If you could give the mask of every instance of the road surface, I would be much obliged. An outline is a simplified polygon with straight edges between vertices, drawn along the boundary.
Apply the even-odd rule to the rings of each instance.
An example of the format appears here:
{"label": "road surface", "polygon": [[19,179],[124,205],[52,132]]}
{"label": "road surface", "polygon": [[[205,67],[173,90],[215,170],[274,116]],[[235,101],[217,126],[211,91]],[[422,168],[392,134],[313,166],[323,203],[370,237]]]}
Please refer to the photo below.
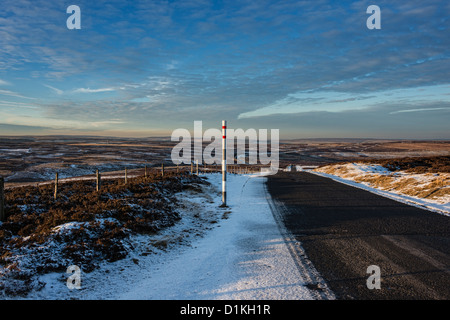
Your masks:
{"label": "road surface", "polygon": [[[268,178],[267,187],[280,217],[286,228],[300,243],[307,257],[319,272],[338,299],[361,299],[365,300],[380,299],[399,300],[414,299],[427,300],[450,299],[450,217],[411,206],[344,184],[306,172],[281,172]],[[378,266],[380,271],[380,289],[369,289],[367,285],[368,278],[377,274],[367,272],[367,268],[373,265]],[[374,284],[371,277],[369,284]]]}

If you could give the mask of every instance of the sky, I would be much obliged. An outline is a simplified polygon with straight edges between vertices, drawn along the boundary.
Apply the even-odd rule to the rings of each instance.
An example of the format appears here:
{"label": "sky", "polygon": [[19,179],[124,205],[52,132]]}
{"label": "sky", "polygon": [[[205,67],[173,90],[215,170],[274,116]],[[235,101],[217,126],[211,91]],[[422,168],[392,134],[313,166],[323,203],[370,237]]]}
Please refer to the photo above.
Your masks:
{"label": "sky", "polygon": [[[227,120],[229,128],[280,129],[280,138],[337,138],[450,139],[450,1],[382,1],[378,0],[364,1],[269,1],[265,0],[215,1],[194,0],[170,1],[137,0],[133,1],[108,1],[0,0],[0,135],[60,134],[124,136],[128,137],[169,136],[177,128],[193,129],[194,121],[203,121],[203,128],[221,128],[221,120]],[[371,14],[365,11],[371,4],[380,7],[381,29],[369,29],[366,23]],[[70,5],[78,5],[81,12],[80,29],[68,29],[66,22],[72,13],[65,12]]]}

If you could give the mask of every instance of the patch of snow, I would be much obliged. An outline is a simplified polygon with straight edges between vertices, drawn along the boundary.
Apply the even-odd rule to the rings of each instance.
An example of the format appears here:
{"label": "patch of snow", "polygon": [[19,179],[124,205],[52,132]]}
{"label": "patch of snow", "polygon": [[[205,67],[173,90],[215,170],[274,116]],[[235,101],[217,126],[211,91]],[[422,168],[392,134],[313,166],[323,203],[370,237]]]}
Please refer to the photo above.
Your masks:
{"label": "patch of snow", "polygon": [[[339,173],[337,170],[336,174],[331,174],[319,170],[308,170],[308,172],[325,177],[330,178],[336,181],[366,190],[391,199],[404,203],[415,206],[445,215],[450,217],[450,200],[448,196],[441,197],[440,199],[428,199],[411,196],[392,190],[385,190],[371,186],[370,184],[362,182],[361,183],[354,180],[365,174],[392,175],[395,178],[401,178],[403,177],[415,179],[417,183],[415,187],[425,184],[430,182],[424,174],[412,174],[403,172],[393,173],[384,167],[377,165],[370,165],[353,163],[345,165],[345,173]],[[337,169],[340,165],[336,165]]]}
{"label": "patch of snow", "polygon": [[0,149],[0,152],[4,152],[19,153],[29,153],[31,152],[31,148],[27,148],[29,149]]}
{"label": "patch of snow", "polygon": [[74,221],[72,222],[68,222],[57,226],[53,228],[52,227],[52,232],[56,234],[60,233],[61,234],[67,233],[74,229],[78,229],[84,226],[88,223],[84,222],[80,222]]}

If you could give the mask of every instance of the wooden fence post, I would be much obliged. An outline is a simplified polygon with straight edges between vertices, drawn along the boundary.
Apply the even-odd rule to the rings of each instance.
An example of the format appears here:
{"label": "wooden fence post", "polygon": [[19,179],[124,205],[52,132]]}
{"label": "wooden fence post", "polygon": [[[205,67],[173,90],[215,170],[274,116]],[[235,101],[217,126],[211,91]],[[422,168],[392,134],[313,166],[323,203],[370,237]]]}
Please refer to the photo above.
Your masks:
{"label": "wooden fence post", "polygon": [[145,169],[144,174],[145,178],[147,178],[147,165],[145,165]]}
{"label": "wooden fence post", "polygon": [[0,177],[0,221],[6,221],[5,203],[4,188],[4,178],[2,177]]}
{"label": "wooden fence post", "polygon": [[96,170],[96,190],[99,191],[101,187],[101,173],[100,175],[99,170]]}
{"label": "wooden fence post", "polygon": [[58,187],[58,173],[56,172],[55,176],[55,180],[54,185],[55,183],[54,192],[54,197],[55,201],[57,199]]}
{"label": "wooden fence post", "polygon": [[196,164],[196,174],[198,177],[199,173],[199,164],[197,159]]}
{"label": "wooden fence post", "polygon": [[125,168],[125,178],[124,176],[125,186],[127,183],[127,168]]}

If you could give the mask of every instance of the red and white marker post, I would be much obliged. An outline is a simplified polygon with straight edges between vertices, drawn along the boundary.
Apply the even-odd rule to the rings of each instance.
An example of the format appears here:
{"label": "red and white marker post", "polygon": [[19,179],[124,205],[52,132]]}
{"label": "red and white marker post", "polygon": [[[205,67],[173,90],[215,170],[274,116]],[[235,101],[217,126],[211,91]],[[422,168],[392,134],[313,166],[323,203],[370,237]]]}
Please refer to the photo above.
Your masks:
{"label": "red and white marker post", "polygon": [[222,123],[222,205],[220,206],[226,206],[226,170],[227,172],[226,160],[226,120],[223,120]]}

